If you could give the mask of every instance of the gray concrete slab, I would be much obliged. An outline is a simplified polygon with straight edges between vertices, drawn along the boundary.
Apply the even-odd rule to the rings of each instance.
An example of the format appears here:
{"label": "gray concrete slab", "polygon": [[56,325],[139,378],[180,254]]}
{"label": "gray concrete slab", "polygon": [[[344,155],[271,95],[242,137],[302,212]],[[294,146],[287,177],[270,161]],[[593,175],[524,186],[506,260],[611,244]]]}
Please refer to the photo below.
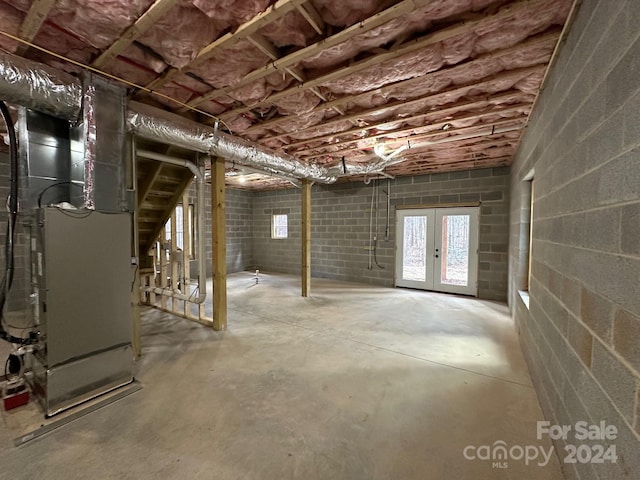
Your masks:
{"label": "gray concrete slab", "polygon": [[551,443],[536,440],[536,421],[543,418],[508,314],[503,304],[424,292],[367,286],[313,279],[310,299],[299,297],[299,278],[283,275],[261,275],[261,284],[255,285],[249,272],[229,276],[229,329],[222,333],[150,308],[144,312],[143,358],[135,368],[144,389],[17,449],[11,445],[11,431],[0,425],[0,478],[72,479],[76,478],[303,479],[562,479],[559,463],[555,455],[546,467],[511,459],[506,468],[492,468],[492,461],[465,460],[464,447],[490,445],[502,440],[509,446],[537,445],[548,450]]}

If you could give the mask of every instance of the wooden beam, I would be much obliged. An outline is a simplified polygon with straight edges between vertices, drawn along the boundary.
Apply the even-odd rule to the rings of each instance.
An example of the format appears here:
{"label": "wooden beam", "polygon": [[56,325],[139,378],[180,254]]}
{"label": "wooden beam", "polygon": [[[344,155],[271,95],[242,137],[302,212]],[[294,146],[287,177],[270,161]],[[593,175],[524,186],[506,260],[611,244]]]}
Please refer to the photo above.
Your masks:
{"label": "wooden beam", "polygon": [[[335,106],[341,106],[347,103],[357,103],[364,100],[368,100],[371,95],[375,93],[384,97],[391,92],[405,89],[409,90],[413,85],[423,83],[428,80],[457,75],[459,71],[464,71],[476,66],[481,67],[487,62],[495,61],[522,51],[538,47],[546,44],[555,45],[561,32],[555,31],[537,37],[515,46],[481,55],[473,60],[449,67],[441,69],[423,76],[408,79],[386,85],[380,88],[355,95],[347,95],[317,106],[310,112],[315,112],[319,110],[327,110]],[[250,127],[243,132],[247,134],[259,129],[274,127],[278,124],[291,121],[292,116],[282,116]],[[468,89],[470,84],[464,84],[449,91],[434,93],[434,99],[439,95],[455,92],[457,88]],[[544,68],[548,63],[541,63],[522,68]],[[370,113],[384,109],[392,104],[388,103],[370,111]],[[483,68],[472,68],[471,70],[482,73]],[[474,84],[485,76],[478,76],[471,84]],[[335,121],[344,121],[343,117]],[[322,125],[330,124],[330,121]]]}
{"label": "wooden beam", "polygon": [[325,27],[324,21],[311,2],[308,1],[301,5],[297,6],[297,10],[314,29],[319,35],[323,35]]}
{"label": "wooden beam", "polygon": [[248,36],[247,39],[257,48],[264,54],[270,58],[271,60],[275,60],[280,57],[280,55],[277,48],[263,36],[256,33]]}
{"label": "wooden beam", "polygon": [[[367,136],[366,140],[371,140],[371,148],[376,143],[372,140],[398,135],[406,134],[406,139],[394,137],[391,141],[395,143],[412,140],[412,136],[419,135],[424,133],[433,135],[444,134],[454,130],[441,130],[446,125],[452,123],[463,121],[478,120],[490,116],[496,115],[517,113],[523,110],[532,108],[530,103],[525,104],[519,104],[505,108],[495,109],[481,113],[476,113],[457,118],[452,118],[432,124],[421,127],[410,127],[393,130],[389,130],[378,134]],[[325,147],[308,148],[291,152],[292,155],[298,155],[308,152],[315,152],[322,148],[347,145],[364,141],[363,138],[346,140],[330,144]],[[432,115],[439,112],[431,112]],[[343,134],[349,133],[345,131]],[[423,116],[416,116],[419,118]]]}
{"label": "wooden beam", "polygon": [[212,218],[213,270],[213,327],[215,331],[227,330],[227,297],[226,274],[226,229],[225,206],[225,158],[216,158],[211,164],[211,172]]}
{"label": "wooden beam", "polygon": [[143,203],[147,198],[155,183],[162,169],[162,163],[158,162],[154,162],[151,170],[144,179],[141,185],[138,190],[137,211],[139,212]]}
{"label": "wooden beam", "polygon": [[[516,95],[522,95],[522,92],[515,90],[511,90],[505,93],[491,97],[485,97],[480,100],[456,105],[451,107],[439,110],[432,110],[428,112],[400,118],[390,118],[378,123],[358,128],[345,131],[332,133],[287,144],[284,148],[288,150],[293,147],[302,146],[315,142],[331,138],[339,137],[345,135],[356,135],[360,137],[357,141],[362,141],[363,138],[359,134],[366,131],[383,127],[391,123],[406,122],[418,120],[423,120],[427,123],[429,117],[440,117],[454,114],[462,110],[471,110],[506,101]],[[451,123],[449,122],[463,119],[446,119],[443,123]],[[332,122],[322,123],[323,128]],[[414,130],[421,127],[413,127]],[[269,137],[270,140],[277,137]],[[406,102],[407,105],[412,102]],[[394,132],[392,129],[388,132]],[[347,116],[346,119],[352,116]]]}
{"label": "wooden beam", "polygon": [[[397,47],[369,57],[354,63],[346,68],[339,68],[304,83],[273,94],[255,104],[234,109],[220,115],[221,119],[225,120],[253,109],[258,106],[266,104],[272,104],[288,96],[301,90],[317,87],[378,65],[424,48],[467,33],[490,22],[495,23],[505,20],[518,14],[525,13],[530,7],[532,0],[521,0],[504,8],[499,12],[493,15],[487,15],[478,20],[457,24],[413,40],[408,41]],[[288,56],[282,59],[274,61],[273,64],[277,69],[289,63]],[[200,100],[195,99],[188,105],[193,105]],[[327,48],[325,44],[321,43],[320,50]],[[236,84],[233,88],[237,88],[240,84]],[[249,73],[245,79],[253,74]]]}
{"label": "wooden beam", "polygon": [[226,48],[233,46],[241,40],[246,38],[255,33],[263,27],[292,11],[306,0],[278,0],[278,1],[237,28],[234,32],[230,32],[220,37],[210,44],[201,49],[195,58],[186,66],[180,69],[169,69],[163,75],[146,86],[148,89],[152,90],[160,88],[181,73],[191,70],[195,68],[214,55]]}
{"label": "wooden beam", "polygon": [[155,23],[178,3],[178,0],[156,0],[132,25],[127,28],[121,36],[94,60],[92,66],[96,68],[102,68],[114,59],[136,40],[147,32]]}
{"label": "wooden beam", "polygon": [[[449,135],[450,141],[467,140],[474,137],[454,138],[455,137],[461,137],[478,133],[478,136],[488,136],[492,135],[491,131],[495,127],[504,127],[516,124],[515,128],[519,129],[524,128],[527,118],[525,117],[508,119],[488,124],[476,125],[444,131],[433,131],[417,135],[413,135],[396,139],[389,139],[386,143],[388,147],[393,147],[398,148],[403,145],[405,145],[408,141],[414,144],[422,140],[426,140],[444,135]],[[330,157],[337,158],[362,150],[355,148],[310,155],[302,157],[306,160],[314,159],[320,157]],[[370,159],[377,158],[375,155],[371,155]],[[434,140],[435,143],[441,140]],[[476,131],[483,130],[479,133]]]}
{"label": "wooden beam", "polygon": [[301,269],[302,297],[308,297],[310,293],[311,279],[311,189],[312,181],[303,178],[301,194],[302,199],[301,204],[301,225],[302,229],[301,242]]}
{"label": "wooden beam", "polygon": [[[44,21],[57,0],[34,0],[31,6],[19,29],[18,36],[24,40],[31,42],[35,37]],[[21,43],[16,50],[16,54],[21,56],[25,54],[29,46]]]}
{"label": "wooden beam", "polygon": [[[370,115],[377,115],[387,110],[392,110],[399,107],[406,109],[414,105],[419,106],[427,101],[437,101],[441,96],[462,95],[472,88],[480,88],[492,86],[496,82],[527,76],[532,73],[542,72],[545,65],[541,64],[531,67],[517,69],[493,76],[488,80],[480,82],[471,82],[437,93],[432,93],[406,101],[400,100],[369,109],[322,122],[321,124],[298,130],[293,133],[297,134],[311,132],[319,127],[326,128],[348,120],[361,120]],[[313,137],[303,140],[287,144],[285,148],[288,148],[310,142],[343,134],[343,132],[338,132],[317,137]],[[393,117],[373,125],[369,125],[361,128],[362,131],[374,128],[389,123],[400,121],[408,121],[407,117],[398,118]],[[269,140],[277,139],[289,136],[291,132],[270,136]],[[485,95],[483,98],[485,103],[493,99]],[[513,90],[510,95],[523,92]],[[437,109],[425,114],[436,113]],[[244,132],[248,133],[250,129]]]}
{"label": "wooden beam", "polygon": [[[325,49],[338,45],[359,34],[367,32],[403,15],[412,11],[417,7],[427,5],[435,0],[403,0],[403,1],[363,21],[353,25],[332,36],[323,39],[313,44],[292,53],[282,58],[248,74],[241,80],[233,85],[209,92],[192,100],[189,105],[196,106],[204,102],[226,94],[231,90],[248,84],[287,66],[293,66]],[[304,0],[298,4],[304,4]]]}

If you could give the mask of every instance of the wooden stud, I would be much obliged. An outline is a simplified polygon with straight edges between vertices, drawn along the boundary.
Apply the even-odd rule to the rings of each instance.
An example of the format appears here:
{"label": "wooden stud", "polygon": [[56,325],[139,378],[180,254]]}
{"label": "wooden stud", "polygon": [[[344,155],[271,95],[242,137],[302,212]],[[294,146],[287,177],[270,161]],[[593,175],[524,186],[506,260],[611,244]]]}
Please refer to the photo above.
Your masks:
{"label": "wooden stud", "polygon": [[227,298],[226,275],[226,229],[225,206],[225,160],[217,157],[211,164],[212,225],[213,249],[213,328],[217,331],[226,330],[227,324]]}
{"label": "wooden stud", "polygon": [[137,39],[143,35],[163,16],[178,3],[178,0],[156,0],[156,2],[130,26],[124,32],[110,47],[97,57],[92,66],[98,68],[102,68],[114,59]]}
{"label": "wooden stud", "polygon": [[302,297],[307,297],[310,295],[311,279],[311,188],[312,182],[307,179],[302,179],[301,202],[301,227],[302,231],[301,240],[301,250],[302,254],[301,259],[302,293]]}
{"label": "wooden stud", "polygon": [[[18,34],[19,37],[29,42],[33,40],[40,29],[42,24],[45,20],[54,5],[56,0],[35,0],[31,5],[28,12],[21,25]],[[27,44],[20,44],[16,50],[16,54],[21,56],[25,54],[29,47]]]}
{"label": "wooden stud", "polygon": [[[183,245],[182,254],[181,289],[182,293],[186,295],[190,295],[190,269],[191,239],[190,218],[189,190],[185,190],[182,199],[183,210],[182,225],[183,237],[182,235]],[[183,313],[186,318],[188,316],[190,307],[188,302],[184,301],[183,304]]]}

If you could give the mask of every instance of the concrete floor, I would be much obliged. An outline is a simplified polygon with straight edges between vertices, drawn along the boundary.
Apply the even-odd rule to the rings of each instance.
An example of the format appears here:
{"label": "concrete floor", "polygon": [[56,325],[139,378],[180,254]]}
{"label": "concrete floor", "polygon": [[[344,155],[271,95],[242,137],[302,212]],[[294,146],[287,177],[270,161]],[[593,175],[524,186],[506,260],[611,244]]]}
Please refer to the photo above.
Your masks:
{"label": "concrete floor", "polygon": [[298,277],[261,274],[261,284],[255,285],[249,272],[229,276],[229,329],[221,333],[153,309],[144,311],[143,359],[136,365],[137,378],[145,388],[17,449],[11,445],[16,433],[0,424],[0,478],[79,479],[399,479],[470,479],[562,479],[559,463],[554,454],[546,467],[509,459],[507,468],[492,468],[491,461],[465,460],[464,447],[491,445],[500,440],[511,446],[539,445],[549,451],[550,443],[536,440],[536,421],[543,418],[506,306],[497,303],[427,292],[382,288],[313,279],[311,298],[300,298]]}

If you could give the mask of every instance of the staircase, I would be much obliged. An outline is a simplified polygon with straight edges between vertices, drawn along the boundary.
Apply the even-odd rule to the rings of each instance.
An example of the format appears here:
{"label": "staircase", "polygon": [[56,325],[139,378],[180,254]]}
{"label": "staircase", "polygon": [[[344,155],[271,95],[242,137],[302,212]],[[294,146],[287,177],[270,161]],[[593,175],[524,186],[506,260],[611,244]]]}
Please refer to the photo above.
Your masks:
{"label": "staircase", "polygon": [[193,180],[193,174],[189,169],[139,157],[137,161],[138,201],[137,218],[139,251],[141,268],[147,268],[153,265],[146,265],[149,258],[148,253],[155,244],[158,236],[175,208],[181,201],[185,190],[189,188]]}

